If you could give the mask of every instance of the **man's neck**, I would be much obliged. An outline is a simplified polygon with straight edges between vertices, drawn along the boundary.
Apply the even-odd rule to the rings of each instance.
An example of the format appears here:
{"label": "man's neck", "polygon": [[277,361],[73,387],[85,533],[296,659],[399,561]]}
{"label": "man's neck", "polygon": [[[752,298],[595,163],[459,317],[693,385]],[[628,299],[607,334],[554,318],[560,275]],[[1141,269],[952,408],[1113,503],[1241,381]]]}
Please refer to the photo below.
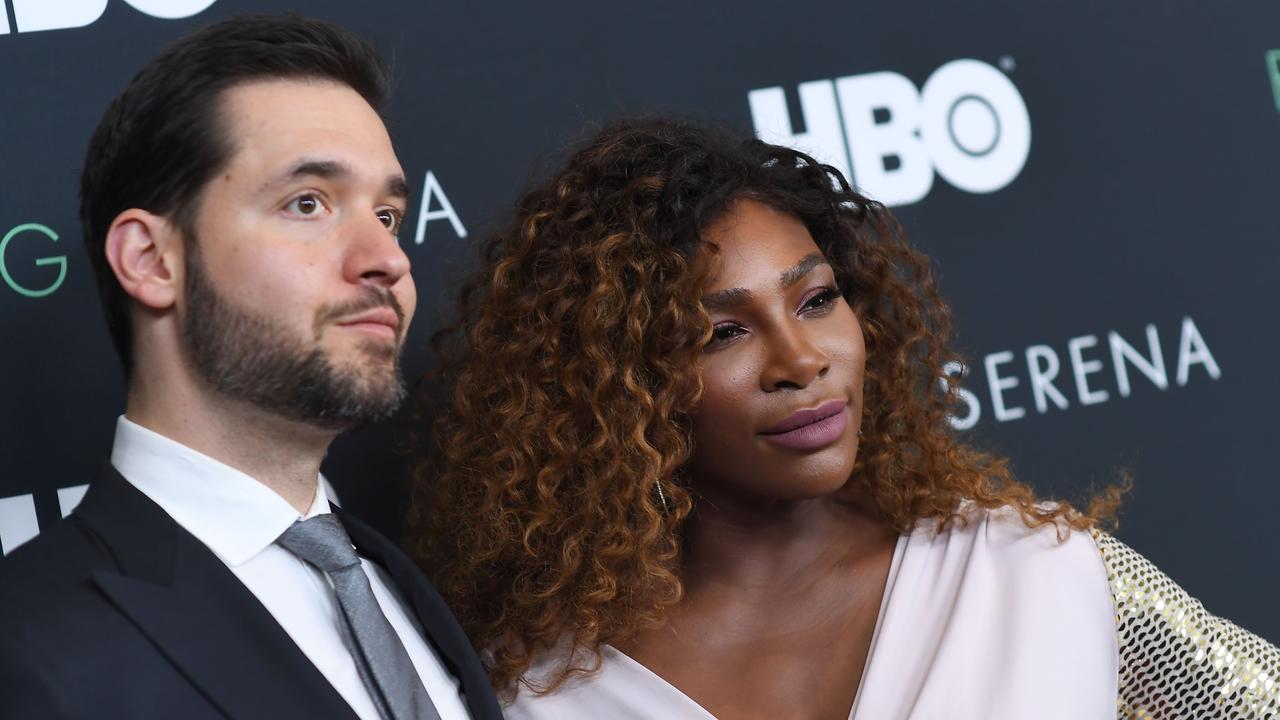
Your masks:
{"label": "man's neck", "polygon": [[126,408],[126,417],[133,422],[212,458],[253,478],[278,494],[301,514],[305,514],[314,500],[321,462],[336,432],[285,419],[243,402],[214,397],[196,390],[185,393],[168,388],[164,393],[143,383],[131,383]]}

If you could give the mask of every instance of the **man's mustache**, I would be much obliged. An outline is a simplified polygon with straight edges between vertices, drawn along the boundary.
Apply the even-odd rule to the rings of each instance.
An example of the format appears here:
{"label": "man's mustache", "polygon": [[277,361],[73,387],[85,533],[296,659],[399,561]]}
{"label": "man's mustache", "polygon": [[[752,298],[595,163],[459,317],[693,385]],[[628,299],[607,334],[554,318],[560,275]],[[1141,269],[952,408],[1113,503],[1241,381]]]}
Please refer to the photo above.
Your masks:
{"label": "man's mustache", "polygon": [[357,299],[325,306],[318,312],[314,327],[316,336],[318,339],[326,325],[374,308],[385,307],[391,309],[397,317],[396,336],[403,335],[405,315],[403,309],[395,296],[389,289],[380,287],[368,287],[363,295]]}

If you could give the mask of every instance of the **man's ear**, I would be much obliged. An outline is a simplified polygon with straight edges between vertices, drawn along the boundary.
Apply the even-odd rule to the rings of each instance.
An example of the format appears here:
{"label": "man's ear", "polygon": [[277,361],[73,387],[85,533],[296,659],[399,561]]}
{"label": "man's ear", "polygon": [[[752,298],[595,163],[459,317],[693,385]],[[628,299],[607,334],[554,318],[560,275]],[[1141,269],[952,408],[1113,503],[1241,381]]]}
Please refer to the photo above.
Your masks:
{"label": "man's ear", "polygon": [[183,246],[180,232],[168,219],[137,208],[127,210],[118,215],[108,229],[105,244],[106,258],[125,292],[146,307],[161,310],[169,308],[176,302],[180,290]]}

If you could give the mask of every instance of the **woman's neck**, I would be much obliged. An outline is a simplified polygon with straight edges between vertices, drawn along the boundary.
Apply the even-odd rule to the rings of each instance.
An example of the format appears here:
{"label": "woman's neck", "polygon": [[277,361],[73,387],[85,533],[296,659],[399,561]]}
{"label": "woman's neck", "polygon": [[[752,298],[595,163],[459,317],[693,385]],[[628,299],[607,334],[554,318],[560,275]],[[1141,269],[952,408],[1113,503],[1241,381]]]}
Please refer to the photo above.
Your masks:
{"label": "woman's neck", "polygon": [[697,501],[697,508],[687,524],[683,573],[686,590],[692,594],[710,588],[731,589],[738,592],[769,592],[802,586],[830,575],[833,569],[852,563],[882,548],[893,532],[856,504],[828,497],[791,501],[763,501],[737,498],[721,493],[704,493]]}

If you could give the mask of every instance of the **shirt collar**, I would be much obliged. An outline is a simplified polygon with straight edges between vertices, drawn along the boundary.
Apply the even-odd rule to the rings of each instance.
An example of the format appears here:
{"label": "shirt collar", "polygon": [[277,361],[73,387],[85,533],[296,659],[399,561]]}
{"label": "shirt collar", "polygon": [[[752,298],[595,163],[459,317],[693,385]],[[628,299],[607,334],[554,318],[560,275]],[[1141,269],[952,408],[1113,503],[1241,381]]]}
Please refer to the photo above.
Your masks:
{"label": "shirt collar", "polygon": [[287,501],[257,480],[208,456],[141,426],[121,415],[118,420],[110,462],[130,483],[156,503],[180,525],[203,543],[229,566],[239,566],[269,546],[297,520],[331,511],[323,477],[317,477],[315,496],[305,516],[301,516]]}

